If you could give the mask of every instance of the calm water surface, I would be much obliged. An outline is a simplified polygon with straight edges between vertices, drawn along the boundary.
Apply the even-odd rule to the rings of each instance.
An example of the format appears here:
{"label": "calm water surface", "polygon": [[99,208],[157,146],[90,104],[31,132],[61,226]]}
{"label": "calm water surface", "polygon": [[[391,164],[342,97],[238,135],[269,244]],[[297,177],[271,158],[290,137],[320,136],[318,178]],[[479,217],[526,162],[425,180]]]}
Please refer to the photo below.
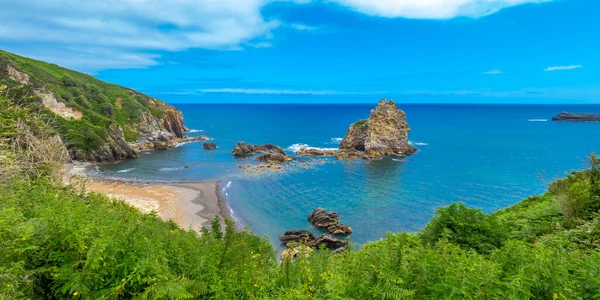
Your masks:
{"label": "calm water surface", "polygon": [[252,159],[235,159],[230,152],[237,141],[277,144],[292,151],[301,144],[324,148],[337,148],[350,123],[367,116],[373,105],[247,105],[189,104],[175,105],[184,112],[186,126],[194,130],[190,135],[208,134],[219,147],[215,151],[204,151],[201,143],[191,143],[170,150],[144,153],[141,158],[98,167],[97,171],[103,176],[131,179],[181,181],[222,180],[221,185],[236,218],[258,235],[268,235],[275,246],[279,247],[278,237],[287,229],[312,229],[306,218],[314,208],[321,207],[339,212],[340,221],[353,227],[352,241],[361,244],[384,237],[386,231],[418,231],[429,221],[436,207],[458,201],[491,212],[510,205],[530,195],[545,192],[545,181],[558,178],[568,171],[585,167],[586,154],[600,151],[600,123],[560,123],[545,121],[562,111],[600,113],[600,106],[584,105],[577,106],[561,105],[430,105],[398,104],[406,113],[412,130],[408,137],[420,151],[409,157],[389,157],[379,160],[336,161],[332,158],[321,164],[312,163],[309,168],[291,168],[283,173],[257,176],[243,173],[237,166],[253,163]]}

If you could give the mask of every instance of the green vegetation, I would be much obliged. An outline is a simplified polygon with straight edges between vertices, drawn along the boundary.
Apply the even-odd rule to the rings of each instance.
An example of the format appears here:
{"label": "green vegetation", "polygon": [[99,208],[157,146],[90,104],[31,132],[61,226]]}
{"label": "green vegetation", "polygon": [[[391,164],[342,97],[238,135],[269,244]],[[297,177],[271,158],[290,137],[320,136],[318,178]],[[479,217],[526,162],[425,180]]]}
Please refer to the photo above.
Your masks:
{"label": "green vegetation", "polygon": [[353,126],[357,128],[357,129],[364,130],[368,129],[368,120],[366,119],[361,119],[353,124]]}
{"label": "green vegetation", "polygon": [[[110,137],[109,126],[115,124],[123,127],[123,135],[127,141],[134,141],[139,138],[141,117],[143,113],[149,113],[156,117],[161,117],[170,106],[133,90],[98,80],[89,75],[70,70],[56,65],[23,57],[0,50],[0,90],[6,97],[22,104],[29,104],[31,108],[45,113],[47,117],[56,119],[55,126],[69,147],[79,149],[86,153],[97,149],[108,142]],[[82,118],[77,120],[58,117],[40,105],[40,98],[35,91],[50,91],[58,100],[75,109],[82,112]],[[26,85],[10,79],[8,72],[8,66],[25,73],[29,76],[29,81]]]}
{"label": "green vegetation", "polygon": [[[77,185],[65,186],[52,176],[51,166],[56,166],[59,161],[46,161],[49,171],[31,174],[28,167],[20,164],[21,158],[32,156],[27,143],[14,144],[24,132],[14,128],[21,121],[37,122],[30,112],[1,101],[11,108],[0,111],[0,172],[14,174],[0,185],[0,299],[24,298],[45,299],[65,298],[102,299],[424,299],[600,299],[600,221],[598,217],[599,181],[598,158],[591,156],[588,170],[574,172],[550,185],[549,191],[543,195],[529,198],[513,206],[490,215],[458,203],[439,209],[421,233],[388,233],[386,238],[365,245],[359,249],[335,254],[325,250],[301,253],[295,258],[278,262],[276,254],[265,238],[260,238],[247,231],[236,232],[229,221],[223,230],[218,219],[199,235],[195,232],[182,230],[173,223],[160,220],[155,214],[144,214],[120,201],[102,195],[86,193]],[[31,134],[39,139],[52,138],[43,134],[48,129],[42,124],[30,127]]]}

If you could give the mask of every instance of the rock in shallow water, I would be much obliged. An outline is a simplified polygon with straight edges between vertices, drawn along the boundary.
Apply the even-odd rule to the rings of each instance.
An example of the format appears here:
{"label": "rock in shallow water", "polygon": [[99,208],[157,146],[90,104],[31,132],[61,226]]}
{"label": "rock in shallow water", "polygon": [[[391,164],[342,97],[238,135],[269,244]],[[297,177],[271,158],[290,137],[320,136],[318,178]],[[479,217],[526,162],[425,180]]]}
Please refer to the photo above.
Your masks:
{"label": "rock in shallow water", "polygon": [[317,227],[329,227],[338,224],[339,216],[336,212],[328,212],[321,208],[316,208],[308,217],[308,221],[312,224]]}
{"label": "rock in shallow water", "polygon": [[310,245],[310,246],[318,249],[322,247],[323,246],[328,249],[333,250],[334,250],[345,247],[346,243],[343,241],[328,235],[323,235],[315,239]]}
{"label": "rock in shallow water", "polygon": [[293,242],[300,244],[301,243],[309,243],[315,240],[315,236],[310,232],[306,230],[288,230],[290,231],[286,231],[282,237],[280,237],[280,241],[285,244],[287,245],[288,243]]}
{"label": "rock in shallow water", "polygon": [[203,144],[203,148],[207,150],[212,150],[217,148],[216,144],[211,142],[206,142]]}
{"label": "rock in shallow water", "polygon": [[335,157],[342,158],[377,158],[384,155],[404,155],[416,153],[416,148],[412,147],[408,142],[408,135],[410,128],[406,120],[406,115],[402,110],[398,109],[395,102],[384,100],[379,101],[376,109],[371,110],[369,118],[365,120],[361,120],[351,125],[340,145],[340,153]]}
{"label": "rock in shallow water", "polygon": [[352,232],[352,230],[350,226],[342,224],[337,224],[335,225],[329,226],[327,229],[330,234],[339,235],[344,235],[351,234]]}

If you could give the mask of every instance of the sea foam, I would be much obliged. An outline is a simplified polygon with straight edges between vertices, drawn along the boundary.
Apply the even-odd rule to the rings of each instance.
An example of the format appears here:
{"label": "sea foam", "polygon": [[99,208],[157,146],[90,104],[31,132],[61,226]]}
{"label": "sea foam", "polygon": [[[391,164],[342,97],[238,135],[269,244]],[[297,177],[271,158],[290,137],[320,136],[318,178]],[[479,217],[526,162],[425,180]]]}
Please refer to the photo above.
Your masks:
{"label": "sea foam", "polygon": [[547,119],[528,119],[529,122],[546,122],[549,120]]}
{"label": "sea foam", "polygon": [[202,132],[205,130],[197,129],[191,129],[187,132],[190,133],[195,133]]}
{"label": "sea foam", "polygon": [[128,168],[130,169],[125,169],[117,171],[117,173],[126,173],[131,171],[135,169],[136,168]]}
{"label": "sea foam", "polygon": [[428,143],[420,142],[415,142],[409,141],[408,143],[413,146],[426,146],[430,145]]}
{"label": "sea foam", "polygon": [[334,151],[339,149],[337,148],[327,148],[313,147],[307,144],[301,143],[295,143],[297,144],[293,144],[287,148],[286,149],[287,151],[295,153],[300,150],[305,149],[315,149],[327,151],[329,150],[333,150]]}

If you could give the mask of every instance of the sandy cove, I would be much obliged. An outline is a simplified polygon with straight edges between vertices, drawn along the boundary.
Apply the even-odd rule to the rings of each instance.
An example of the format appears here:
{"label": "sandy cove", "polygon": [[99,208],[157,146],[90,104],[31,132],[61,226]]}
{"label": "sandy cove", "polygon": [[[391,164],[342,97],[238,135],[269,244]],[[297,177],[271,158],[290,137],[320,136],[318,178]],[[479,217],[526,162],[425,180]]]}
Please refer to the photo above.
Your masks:
{"label": "sandy cove", "polygon": [[127,203],[145,213],[156,211],[163,220],[172,220],[184,229],[192,229],[198,232],[203,226],[208,227],[217,214],[223,219],[232,220],[231,213],[227,205],[220,195],[218,182],[188,182],[184,183],[168,182],[133,182],[99,178],[86,176],[86,177],[77,176],[66,178],[67,183],[82,183],[88,192],[95,192],[122,199]]}

